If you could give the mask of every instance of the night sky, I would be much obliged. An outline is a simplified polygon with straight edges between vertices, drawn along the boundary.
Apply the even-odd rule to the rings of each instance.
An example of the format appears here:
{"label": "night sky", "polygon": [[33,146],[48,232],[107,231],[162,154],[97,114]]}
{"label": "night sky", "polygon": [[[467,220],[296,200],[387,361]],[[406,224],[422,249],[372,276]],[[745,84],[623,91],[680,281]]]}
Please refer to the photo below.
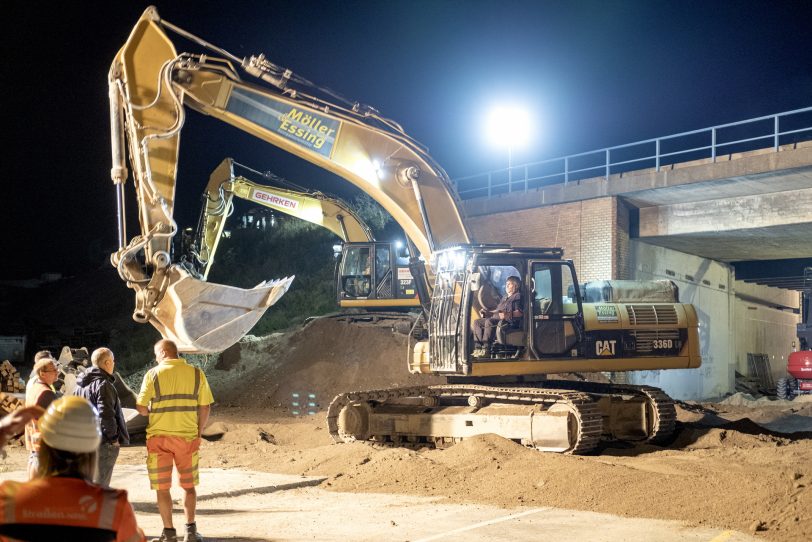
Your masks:
{"label": "night sky", "polygon": [[[241,57],[265,52],[269,59],[352,100],[373,105],[423,143],[453,178],[507,166],[506,152],[485,146],[481,125],[487,107],[498,101],[520,100],[534,110],[538,133],[531,147],[514,153],[514,164],[600,148],[800,108],[812,105],[812,2],[748,1],[466,1],[301,1],[155,2],[163,18]],[[103,265],[107,254],[116,249],[115,194],[109,178],[110,158],[106,75],[111,61],[148,2],[58,3],[10,0],[3,3],[3,200],[0,279],[35,277],[44,272],[77,273]],[[270,170],[297,183],[350,197],[355,193],[343,181],[218,122],[191,112],[182,136],[176,218],[182,226],[193,225],[199,211],[199,196],[211,171],[226,155],[260,170]],[[200,52],[178,44],[178,51]]]}

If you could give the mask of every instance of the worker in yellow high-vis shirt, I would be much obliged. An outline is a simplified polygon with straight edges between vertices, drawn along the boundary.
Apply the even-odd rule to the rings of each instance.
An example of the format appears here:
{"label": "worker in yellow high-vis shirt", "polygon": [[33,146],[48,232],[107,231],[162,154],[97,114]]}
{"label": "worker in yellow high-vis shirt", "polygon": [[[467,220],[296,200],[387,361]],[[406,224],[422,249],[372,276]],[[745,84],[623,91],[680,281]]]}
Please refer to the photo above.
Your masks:
{"label": "worker in yellow high-vis shirt", "polygon": [[195,520],[196,500],[195,486],[199,484],[198,456],[201,433],[207,422],[213,397],[205,375],[202,370],[190,365],[180,358],[176,344],[168,339],[156,342],[154,353],[158,365],[146,373],[137,400],[136,408],[142,415],[149,416],[147,431],[148,470],[151,488],[157,491],[157,502],[164,528],[158,542],[177,542],[177,536],[172,517],[172,502],[170,493],[173,465],[178,469],[180,487],[185,491],[184,508],[186,520],[186,533],[183,542],[200,542],[202,538],[197,531]]}

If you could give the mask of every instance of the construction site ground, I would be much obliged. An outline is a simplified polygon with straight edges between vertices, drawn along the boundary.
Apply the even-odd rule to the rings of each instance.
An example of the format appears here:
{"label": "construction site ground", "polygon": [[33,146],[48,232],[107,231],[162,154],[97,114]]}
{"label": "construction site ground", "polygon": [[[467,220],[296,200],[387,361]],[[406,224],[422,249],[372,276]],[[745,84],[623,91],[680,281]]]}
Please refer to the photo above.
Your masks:
{"label": "construction site ground", "polygon": [[[386,448],[363,443],[332,444],[323,413],[335,393],[400,385],[440,383],[433,379],[406,374],[406,338],[397,322],[351,323],[325,318],[298,330],[262,338],[249,338],[207,372],[215,394],[211,432],[223,435],[202,445],[199,529],[212,540],[486,540],[702,540],[709,541],[765,539],[798,542],[812,539],[812,400],[780,401],[737,394],[717,403],[679,403],[676,438],[667,445],[606,446],[589,456],[546,455],[490,434],[472,438],[443,450]],[[139,521],[150,534],[158,534],[160,523],[143,466],[146,454],[142,441],[122,450],[113,483],[130,491]],[[2,467],[5,477],[22,478],[27,454],[18,446],[11,446]],[[175,515],[181,524],[179,504]]]}

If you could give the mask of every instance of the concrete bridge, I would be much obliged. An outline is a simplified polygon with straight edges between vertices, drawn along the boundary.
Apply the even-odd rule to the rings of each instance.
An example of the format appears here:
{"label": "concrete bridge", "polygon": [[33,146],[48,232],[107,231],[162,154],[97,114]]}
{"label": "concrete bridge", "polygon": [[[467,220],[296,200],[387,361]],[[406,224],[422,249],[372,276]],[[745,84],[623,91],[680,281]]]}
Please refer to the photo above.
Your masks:
{"label": "concrete bridge", "polygon": [[[669,278],[679,284],[682,301],[695,303],[701,318],[703,367],[697,370],[629,373],[630,381],[659,385],[678,398],[693,399],[716,397],[734,390],[734,373],[750,374],[749,354],[766,354],[770,362],[770,374],[774,379],[785,375],[785,362],[794,342],[799,295],[804,268],[812,263],[812,107],[790,112],[512,168],[456,180],[473,238],[483,242],[505,242],[525,246],[561,246],[577,266],[580,280]],[[682,140],[686,142],[682,150],[673,144]],[[708,144],[695,143],[706,137]],[[725,137],[734,130],[736,137]]]}

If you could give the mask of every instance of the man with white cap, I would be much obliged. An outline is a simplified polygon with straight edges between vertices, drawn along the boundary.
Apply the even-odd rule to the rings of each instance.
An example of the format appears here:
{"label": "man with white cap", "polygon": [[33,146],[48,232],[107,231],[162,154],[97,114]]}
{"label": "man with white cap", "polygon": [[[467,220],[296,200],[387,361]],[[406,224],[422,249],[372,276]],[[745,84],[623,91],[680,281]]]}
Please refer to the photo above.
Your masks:
{"label": "man with white cap", "polygon": [[144,535],[137,526],[133,509],[128,500],[126,491],[107,488],[92,483],[97,461],[97,450],[102,438],[98,414],[86,399],[75,396],[67,396],[53,402],[40,420],[39,477],[26,483],[7,481],[0,484],[0,509],[5,511],[0,517],[0,540],[34,540],[144,542]]}

